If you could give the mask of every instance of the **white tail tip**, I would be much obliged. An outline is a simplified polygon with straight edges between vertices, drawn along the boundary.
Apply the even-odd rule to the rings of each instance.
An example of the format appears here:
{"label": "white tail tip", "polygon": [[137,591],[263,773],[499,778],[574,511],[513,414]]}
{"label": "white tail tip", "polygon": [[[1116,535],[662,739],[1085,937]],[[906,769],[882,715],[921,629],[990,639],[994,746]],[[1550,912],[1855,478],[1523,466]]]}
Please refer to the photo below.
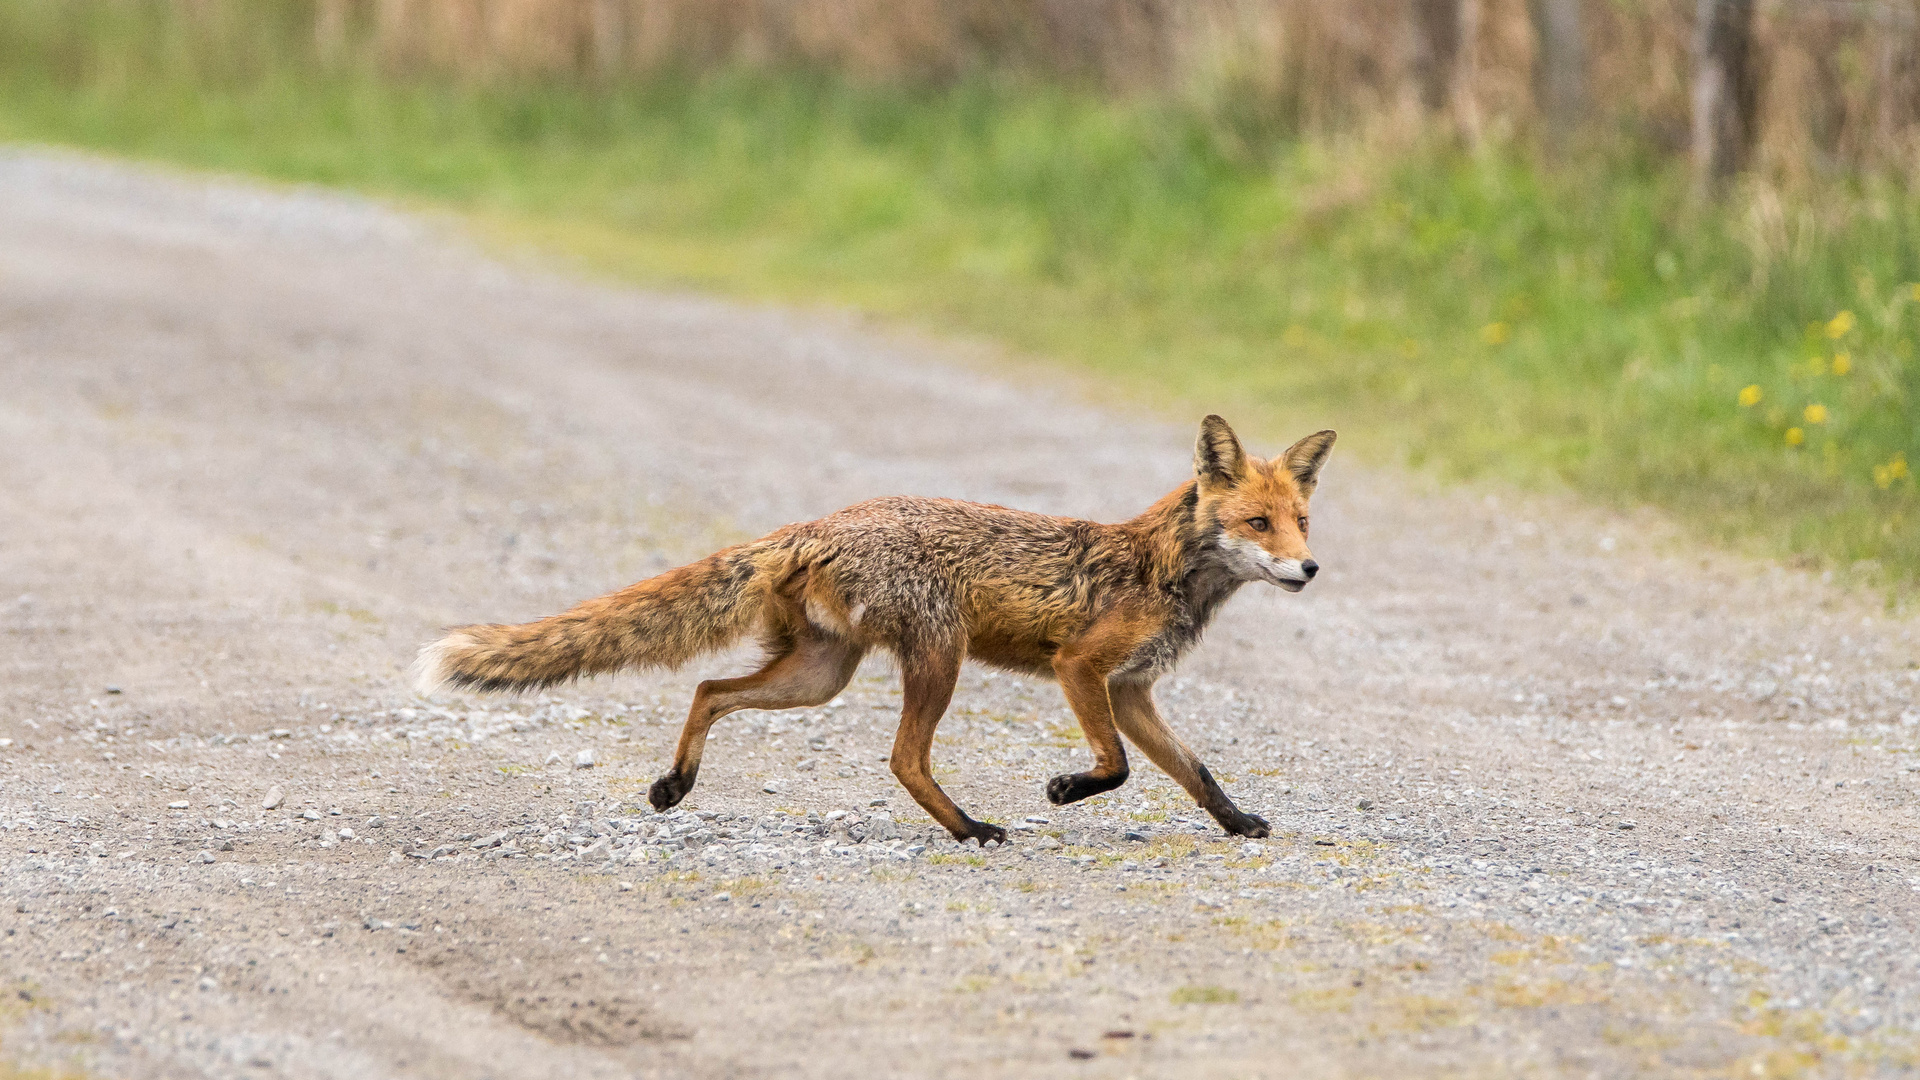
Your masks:
{"label": "white tail tip", "polygon": [[452,654],[455,649],[471,642],[462,634],[455,631],[422,648],[410,668],[410,676],[415,692],[424,697],[433,695],[443,689],[451,679],[453,673]]}

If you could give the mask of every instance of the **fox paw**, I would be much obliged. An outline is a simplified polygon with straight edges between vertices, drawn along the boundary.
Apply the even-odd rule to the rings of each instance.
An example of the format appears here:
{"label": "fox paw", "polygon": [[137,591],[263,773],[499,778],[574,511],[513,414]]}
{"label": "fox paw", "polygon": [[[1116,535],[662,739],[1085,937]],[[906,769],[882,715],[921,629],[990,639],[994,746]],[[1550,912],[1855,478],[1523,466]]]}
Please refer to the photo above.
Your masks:
{"label": "fox paw", "polygon": [[1253,838],[1264,838],[1269,836],[1271,831],[1269,824],[1260,816],[1236,812],[1233,817],[1223,817],[1218,820],[1228,834]]}
{"label": "fox paw", "polygon": [[1127,773],[1123,771],[1115,775],[1102,777],[1091,773],[1062,774],[1051,779],[1045,789],[1046,796],[1053,805],[1063,805],[1078,801],[1119,787],[1127,780]]}
{"label": "fox paw", "polygon": [[955,840],[963,843],[969,839],[976,840],[983,849],[990,841],[1004,846],[1007,842],[1007,833],[1000,827],[979,821],[970,821],[965,831],[953,833]]}
{"label": "fox paw", "polygon": [[683,779],[677,772],[670,772],[656,780],[649,790],[649,802],[656,811],[664,811],[676,805],[684,799],[691,789],[693,783]]}

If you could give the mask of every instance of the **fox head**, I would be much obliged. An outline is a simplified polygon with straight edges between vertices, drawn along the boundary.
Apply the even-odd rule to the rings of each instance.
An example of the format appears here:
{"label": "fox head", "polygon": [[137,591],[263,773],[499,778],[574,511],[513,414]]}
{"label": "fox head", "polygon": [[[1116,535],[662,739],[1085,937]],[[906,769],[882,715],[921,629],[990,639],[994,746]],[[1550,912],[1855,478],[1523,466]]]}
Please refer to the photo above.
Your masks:
{"label": "fox head", "polygon": [[1268,581],[1290,592],[1299,592],[1319,571],[1307,543],[1309,521],[1308,502],[1337,435],[1329,429],[1304,437],[1271,461],[1249,456],[1225,420],[1214,414],[1203,419],[1195,453],[1198,501],[1196,520],[1215,530],[1212,540],[1231,572],[1242,581]]}

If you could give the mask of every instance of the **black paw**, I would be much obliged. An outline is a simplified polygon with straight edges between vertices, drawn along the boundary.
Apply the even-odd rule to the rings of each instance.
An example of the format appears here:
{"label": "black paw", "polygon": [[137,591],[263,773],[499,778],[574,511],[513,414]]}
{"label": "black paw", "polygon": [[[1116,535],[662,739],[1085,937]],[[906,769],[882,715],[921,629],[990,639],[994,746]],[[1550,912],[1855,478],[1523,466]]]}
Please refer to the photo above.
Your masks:
{"label": "black paw", "polygon": [[1235,811],[1232,815],[1218,817],[1219,822],[1228,834],[1253,838],[1264,838],[1269,836],[1271,831],[1269,824],[1258,816]]}
{"label": "black paw", "polygon": [[1007,835],[1004,829],[984,822],[970,821],[964,831],[954,833],[954,838],[963,843],[970,839],[977,841],[983,849],[990,841],[1003,845],[1007,843]]}
{"label": "black paw", "polygon": [[1044,790],[1050,802],[1056,805],[1064,805],[1115,789],[1125,783],[1128,774],[1124,771],[1115,775],[1103,777],[1088,773],[1062,774],[1051,779]]}
{"label": "black paw", "polygon": [[692,786],[691,781],[683,780],[677,772],[670,772],[656,780],[649,790],[649,802],[656,811],[664,811],[680,803],[690,791]]}

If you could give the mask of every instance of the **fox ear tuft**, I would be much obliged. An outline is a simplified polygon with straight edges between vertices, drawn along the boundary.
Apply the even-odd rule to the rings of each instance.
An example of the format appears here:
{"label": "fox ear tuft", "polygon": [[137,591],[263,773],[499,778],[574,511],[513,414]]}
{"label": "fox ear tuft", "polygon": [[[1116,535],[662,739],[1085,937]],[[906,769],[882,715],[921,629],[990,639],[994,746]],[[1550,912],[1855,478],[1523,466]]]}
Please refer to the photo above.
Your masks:
{"label": "fox ear tuft", "polygon": [[1225,420],[1219,416],[1210,414],[1203,419],[1195,451],[1195,472],[1204,486],[1232,486],[1245,476],[1247,469],[1246,455],[1237,437]]}
{"label": "fox ear tuft", "polygon": [[1311,495],[1316,485],[1320,469],[1328,457],[1337,436],[1336,432],[1330,429],[1320,431],[1301,439],[1276,459],[1276,463],[1285,468],[1292,476],[1303,497]]}

